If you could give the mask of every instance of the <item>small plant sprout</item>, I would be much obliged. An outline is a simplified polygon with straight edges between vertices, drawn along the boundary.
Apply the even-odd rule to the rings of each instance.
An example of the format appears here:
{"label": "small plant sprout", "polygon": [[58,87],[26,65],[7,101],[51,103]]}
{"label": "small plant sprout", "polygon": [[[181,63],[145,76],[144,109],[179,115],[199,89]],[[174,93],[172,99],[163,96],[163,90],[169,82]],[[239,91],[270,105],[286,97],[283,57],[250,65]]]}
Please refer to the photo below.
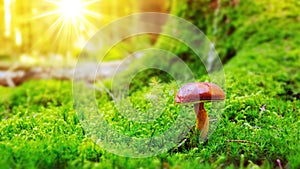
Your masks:
{"label": "small plant sprout", "polygon": [[218,86],[216,84],[205,82],[194,82],[192,83],[188,83],[182,86],[177,93],[175,97],[175,102],[181,104],[189,103],[193,103],[196,116],[196,127],[200,132],[201,130],[201,138],[206,140],[208,131],[209,125],[209,118],[207,113],[204,107],[204,102],[211,101],[220,101],[225,99],[225,94],[223,90]]}

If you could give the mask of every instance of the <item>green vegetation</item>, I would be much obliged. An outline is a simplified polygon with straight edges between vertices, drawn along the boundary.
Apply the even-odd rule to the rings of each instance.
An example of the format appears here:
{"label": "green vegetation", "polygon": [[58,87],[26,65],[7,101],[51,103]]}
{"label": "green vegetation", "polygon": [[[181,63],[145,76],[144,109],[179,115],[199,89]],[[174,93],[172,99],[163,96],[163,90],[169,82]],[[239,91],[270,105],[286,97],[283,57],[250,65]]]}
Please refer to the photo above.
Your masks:
{"label": "green vegetation", "polygon": [[[21,86],[11,89],[0,87],[1,96],[0,101],[0,165],[4,168],[170,168],[279,168],[279,162],[283,167],[300,168],[300,162],[300,50],[297,45],[300,44],[300,18],[298,14],[300,7],[299,0],[284,2],[272,0],[264,1],[241,1],[239,5],[235,6],[228,0],[223,2],[219,15],[219,31],[215,36],[210,32],[212,23],[213,12],[205,9],[198,10],[199,6],[188,4],[194,9],[187,13],[184,5],[173,13],[191,20],[204,30],[216,41],[218,51],[225,64],[224,68],[226,75],[226,104],[219,124],[207,142],[199,143],[194,141],[196,134],[194,130],[186,137],[190,139],[179,147],[157,156],[143,159],[133,159],[114,155],[97,146],[85,133],[73,108],[72,95],[72,83],[65,81],[56,81],[48,80],[27,82]],[[97,101],[101,110],[107,113],[105,119],[117,130],[129,136],[142,137],[148,137],[164,130],[176,120],[180,106],[173,103],[174,95],[174,88],[179,89],[169,78],[161,77],[156,72],[148,74],[139,74],[134,80],[135,89],[131,91],[131,100],[140,111],[149,111],[149,101],[145,99],[145,95],[154,89],[161,89],[166,100],[166,108],[162,115],[154,122],[146,125],[135,123],[130,127],[125,127],[130,123],[113,108],[113,102],[108,95],[98,92]],[[193,62],[185,48],[180,48],[177,53],[188,62]],[[143,86],[141,79],[149,79],[150,84]],[[209,13],[205,15],[197,15],[201,18],[195,18],[194,12]],[[204,77],[198,76],[197,80],[208,80]],[[206,16],[204,24],[198,20]],[[162,38],[159,44],[166,44]],[[210,1],[200,1],[209,5]]]}

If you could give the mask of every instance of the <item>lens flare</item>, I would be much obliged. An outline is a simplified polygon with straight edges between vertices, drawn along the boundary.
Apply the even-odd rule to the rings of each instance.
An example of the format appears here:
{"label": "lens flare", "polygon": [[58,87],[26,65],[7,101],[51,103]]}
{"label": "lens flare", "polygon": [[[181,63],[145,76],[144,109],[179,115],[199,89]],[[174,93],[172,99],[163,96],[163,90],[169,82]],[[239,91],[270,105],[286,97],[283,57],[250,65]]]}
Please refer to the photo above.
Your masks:
{"label": "lens flare", "polygon": [[47,6],[47,9],[51,8],[45,12],[33,17],[33,19],[43,19],[47,18],[50,23],[45,34],[41,39],[37,46],[43,47],[44,43],[49,43],[55,45],[55,51],[52,52],[65,54],[73,50],[79,40],[82,41],[83,36],[87,40],[97,31],[97,27],[93,23],[93,21],[101,19],[101,15],[99,12],[95,12],[89,9],[90,6],[101,1],[97,0],[46,0],[44,6]]}

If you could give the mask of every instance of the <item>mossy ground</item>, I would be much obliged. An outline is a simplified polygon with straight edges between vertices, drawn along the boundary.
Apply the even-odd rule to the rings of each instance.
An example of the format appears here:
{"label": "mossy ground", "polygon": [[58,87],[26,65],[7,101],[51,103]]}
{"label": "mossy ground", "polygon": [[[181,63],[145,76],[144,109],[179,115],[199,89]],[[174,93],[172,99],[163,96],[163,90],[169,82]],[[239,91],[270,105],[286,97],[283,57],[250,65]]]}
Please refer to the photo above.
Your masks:
{"label": "mossy ground", "polygon": [[[295,1],[289,3],[283,2],[268,1],[259,3],[253,2],[256,6],[246,11],[241,10],[248,4],[242,2],[240,8],[233,8],[233,13],[228,9],[222,11],[230,18],[236,31],[219,43],[221,57],[226,55],[229,50],[235,49],[235,56],[227,60],[224,69],[226,77],[226,104],[219,125],[206,143],[185,142],[180,149],[175,148],[166,153],[151,158],[134,159],[116,156],[99,147],[84,133],[73,107],[72,96],[72,82],[51,80],[31,81],[13,89],[0,87],[1,96],[0,101],[0,167],[5,168],[170,168],[279,168],[279,160],[283,167],[298,168],[300,167],[300,64],[300,51],[298,47],[300,36],[300,19],[295,9],[299,9],[299,3]],[[155,127],[162,130],[168,127],[166,121],[174,120],[170,115],[176,115],[180,106],[173,104],[174,96],[167,93],[174,90],[174,84],[170,83],[158,83],[143,87],[132,92],[131,99],[139,105],[141,110],[146,109],[148,103],[144,100],[144,94],[159,86],[164,92],[168,104],[163,116]],[[109,111],[106,120],[115,126],[119,131],[131,135],[130,130],[121,127],[127,123],[126,119],[119,117],[117,112],[112,109],[113,102],[106,95],[100,95],[97,100],[103,111]],[[153,134],[142,129],[149,127],[137,124],[133,126],[138,137],[146,137]],[[239,12],[240,18],[235,19],[230,17],[236,16],[234,12]],[[231,25],[223,26],[224,33]],[[278,10],[286,11],[279,15]],[[268,3],[273,2],[270,7]],[[201,80],[206,79],[200,76]]]}
{"label": "mossy ground", "polygon": [[[3,95],[1,102],[1,140],[0,144],[1,154],[1,166],[8,168],[72,168],[76,167],[93,168],[136,168],[140,167],[149,168],[159,168],[164,165],[173,168],[196,168],[200,166],[208,168],[222,167],[259,166],[263,168],[272,168],[278,166],[276,160],[280,160],[283,166],[287,165],[293,168],[299,167],[300,163],[299,145],[300,135],[299,131],[300,127],[299,74],[298,67],[299,62],[295,62],[300,56],[288,51],[285,56],[286,60],[281,62],[281,52],[272,52],[274,48],[284,50],[285,46],[266,43],[254,48],[246,48],[240,51],[237,56],[225,65],[227,97],[224,113],[217,128],[206,144],[186,145],[187,149],[176,150],[154,157],[143,159],[134,159],[119,157],[109,153],[99,147],[89,138],[85,136],[73,108],[72,97],[72,82],[47,80],[41,81],[30,81],[14,89],[0,88]],[[173,104],[173,95],[164,95],[169,101],[165,114],[176,114],[178,106]],[[117,126],[124,126],[126,120],[116,118],[117,114],[112,111],[106,119]],[[139,101],[144,100],[144,94],[151,90],[151,86],[134,93],[132,98]],[[102,109],[111,110],[112,101],[108,99],[104,103],[102,98],[100,102]],[[168,92],[174,87],[162,82],[162,89]],[[138,132],[143,130],[142,126],[136,125],[137,133],[147,136],[147,132]],[[165,120],[171,120],[166,117],[161,119],[158,128],[167,127],[163,125]],[[234,140],[245,140],[248,142],[239,142]],[[260,109],[266,104],[266,110]],[[288,75],[290,70],[294,74]],[[126,133],[126,129],[119,129]],[[147,104],[145,101],[139,104]]]}

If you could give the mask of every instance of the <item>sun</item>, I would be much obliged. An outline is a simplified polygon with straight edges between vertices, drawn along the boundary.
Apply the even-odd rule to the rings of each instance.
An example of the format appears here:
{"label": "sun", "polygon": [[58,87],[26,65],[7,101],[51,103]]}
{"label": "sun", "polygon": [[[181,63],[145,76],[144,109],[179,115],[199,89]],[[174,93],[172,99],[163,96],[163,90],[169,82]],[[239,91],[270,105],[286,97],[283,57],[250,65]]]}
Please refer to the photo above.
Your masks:
{"label": "sun", "polygon": [[45,0],[45,5],[50,9],[34,17],[33,19],[41,19],[49,21],[45,34],[37,46],[42,46],[46,43],[54,44],[56,47],[54,52],[62,53],[63,54],[72,51],[75,45],[78,44],[78,41],[83,41],[83,39],[88,39],[97,31],[97,27],[93,22],[101,20],[101,15],[98,11],[96,12],[89,9],[90,6],[96,4],[101,0]]}
{"label": "sun", "polygon": [[73,19],[82,15],[84,8],[84,4],[79,0],[62,0],[59,4],[59,10],[66,19]]}

